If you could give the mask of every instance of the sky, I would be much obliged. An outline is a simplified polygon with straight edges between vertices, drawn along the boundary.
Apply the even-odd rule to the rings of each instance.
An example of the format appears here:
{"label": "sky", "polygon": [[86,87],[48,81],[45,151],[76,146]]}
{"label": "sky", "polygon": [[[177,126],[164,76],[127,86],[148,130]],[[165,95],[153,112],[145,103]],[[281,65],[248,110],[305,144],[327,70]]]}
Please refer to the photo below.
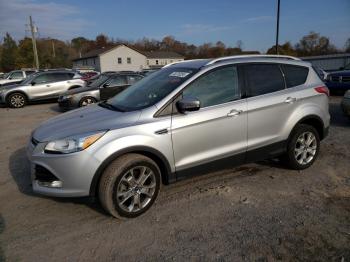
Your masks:
{"label": "sky", "polygon": [[[243,50],[256,50],[264,52],[275,43],[276,27],[276,6],[277,0],[199,0],[103,0],[54,0],[50,1],[36,0],[0,0],[0,38],[8,31],[17,40],[30,35],[26,26],[29,22],[28,16],[32,14],[40,37],[48,37],[69,40],[78,36],[83,36],[90,39],[95,39],[96,35],[103,33],[110,37],[129,40],[136,40],[146,37],[161,40],[164,36],[171,35],[178,40],[197,45],[209,42],[215,43],[220,40],[229,46],[235,46],[238,40],[243,41]],[[281,0],[280,37],[280,44],[290,40],[294,45],[303,36],[314,31],[326,36],[339,48],[343,48],[346,40],[350,37],[350,0]]]}

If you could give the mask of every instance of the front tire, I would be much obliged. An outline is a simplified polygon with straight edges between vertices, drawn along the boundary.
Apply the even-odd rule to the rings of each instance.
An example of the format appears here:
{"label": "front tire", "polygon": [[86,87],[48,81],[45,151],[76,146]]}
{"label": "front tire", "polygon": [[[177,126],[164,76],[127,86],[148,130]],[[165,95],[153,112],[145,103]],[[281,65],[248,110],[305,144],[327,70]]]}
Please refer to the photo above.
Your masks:
{"label": "front tire", "polygon": [[137,217],[147,211],[153,204],[156,199],[160,189],[161,175],[159,168],[153,160],[140,154],[127,154],[116,159],[107,167],[103,174],[99,183],[99,199],[104,209],[113,216],[120,219],[131,218]]}
{"label": "front tire", "polygon": [[80,100],[79,105],[79,107],[87,106],[93,104],[94,104],[98,101],[95,98],[91,97],[84,97]]}
{"label": "front tire", "polygon": [[16,108],[21,108],[25,106],[27,102],[26,96],[24,94],[20,93],[12,93],[14,94],[10,94],[7,100],[7,103],[9,107]]}
{"label": "front tire", "polygon": [[305,169],[309,167],[313,164],[317,157],[319,152],[320,144],[320,140],[319,135],[315,128],[309,125],[299,124],[293,131],[287,145],[287,151],[285,155],[282,159],[290,168],[297,170],[301,170]]}

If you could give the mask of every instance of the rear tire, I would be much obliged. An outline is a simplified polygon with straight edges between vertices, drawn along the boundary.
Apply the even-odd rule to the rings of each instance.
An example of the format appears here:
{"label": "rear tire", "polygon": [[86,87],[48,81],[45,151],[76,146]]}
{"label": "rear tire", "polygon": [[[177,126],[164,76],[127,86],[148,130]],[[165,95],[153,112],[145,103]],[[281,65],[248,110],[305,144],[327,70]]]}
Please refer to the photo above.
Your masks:
{"label": "rear tire", "polygon": [[106,169],[103,174],[99,183],[98,193],[101,204],[105,210],[113,216],[120,219],[133,218],[142,214],[148,210],[154,203],[160,190],[161,176],[160,170],[156,163],[151,159],[139,154],[126,154],[113,161]]}
{"label": "rear tire", "polygon": [[298,170],[302,170],[308,168],[313,164],[317,157],[319,152],[320,144],[320,140],[319,135],[315,128],[309,125],[304,124],[300,124],[293,130],[287,145],[287,151],[285,155],[281,159],[284,163],[292,169]]}
{"label": "rear tire", "polygon": [[21,93],[13,93],[8,96],[7,101],[8,106],[12,108],[21,108],[25,106],[27,102],[27,99],[25,95]]}

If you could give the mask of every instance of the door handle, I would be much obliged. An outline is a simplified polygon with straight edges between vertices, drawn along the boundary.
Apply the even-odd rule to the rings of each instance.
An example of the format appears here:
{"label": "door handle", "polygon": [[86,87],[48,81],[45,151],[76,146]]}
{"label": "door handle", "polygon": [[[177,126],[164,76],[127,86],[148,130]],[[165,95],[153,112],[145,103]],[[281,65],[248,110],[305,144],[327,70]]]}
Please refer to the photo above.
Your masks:
{"label": "door handle", "polygon": [[243,112],[242,110],[238,110],[234,109],[230,111],[227,115],[229,117],[237,116]]}
{"label": "door handle", "polygon": [[294,103],[297,99],[292,97],[288,97],[287,99],[286,97],[285,103]]}
{"label": "door handle", "polygon": [[46,85],[46,87],[50,87],[50,85]]}

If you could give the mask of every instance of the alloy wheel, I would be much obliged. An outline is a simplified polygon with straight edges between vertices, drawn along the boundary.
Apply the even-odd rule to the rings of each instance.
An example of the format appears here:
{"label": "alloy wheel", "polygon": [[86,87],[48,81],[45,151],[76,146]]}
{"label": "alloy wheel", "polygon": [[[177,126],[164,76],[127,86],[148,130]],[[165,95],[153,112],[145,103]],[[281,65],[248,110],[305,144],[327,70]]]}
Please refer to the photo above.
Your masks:
{"label": "alloy wheel", "polygon": [[311,162],[314,158],[317,150],[317,141],[315,135],[311,132],[303,132],[298,138],[296,142],[294,152],[294,156],[297,162],[301,165],[306,165]]}
{"label": "alloy wheel", "polygon": [[123,175],[117,187],[116,198],[117,204],[122,210],[126,212],[131,213],[137,212],[145,208],[151,201],[156,191],[156,177],[153,171],[149,167],[143,166],[138,166],[130,169]]}
{"label": "alloy wheel", "polygon": [[91,98],[86,98],[82,101],[81,106],[86,106],[92,104],[96,103],[95,102],[95,100]]}
{"label": "alloy wheel", "polygon": [[23,107],[25,103],[25,99],[22,95],[18,94],[15,94],[11,96],[10,101],[11,105],[16,108],[18,108]]}

